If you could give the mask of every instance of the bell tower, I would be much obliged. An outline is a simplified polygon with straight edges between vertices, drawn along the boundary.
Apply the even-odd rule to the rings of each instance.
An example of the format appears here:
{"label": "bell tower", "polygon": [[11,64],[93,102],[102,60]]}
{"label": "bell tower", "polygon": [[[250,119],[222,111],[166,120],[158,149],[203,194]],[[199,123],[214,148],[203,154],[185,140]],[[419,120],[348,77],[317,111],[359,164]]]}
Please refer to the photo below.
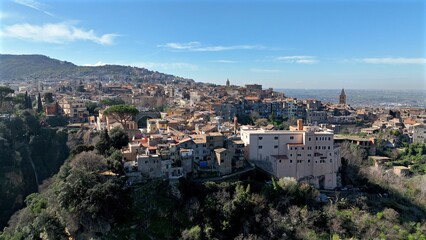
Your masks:
{"label": "bell tower", "polygon": [[339,98],[339,104],[344,105],[346,105],[346,95],[344,90],[343,87],[340,95]]}

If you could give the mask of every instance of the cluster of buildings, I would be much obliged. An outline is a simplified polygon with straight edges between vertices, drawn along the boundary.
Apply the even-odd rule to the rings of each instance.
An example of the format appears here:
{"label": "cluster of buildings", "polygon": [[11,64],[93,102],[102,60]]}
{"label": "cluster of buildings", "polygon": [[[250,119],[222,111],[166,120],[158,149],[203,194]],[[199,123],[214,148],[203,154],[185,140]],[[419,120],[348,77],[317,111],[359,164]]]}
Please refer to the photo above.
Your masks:
{"label": "cluster of buildings", "polygon": [[[375,134],[389,129],[398,131],[412,141],[425,143],[426,109],[408,109],[392,110],[373,108],[362,108],[354,109],[347,104],[345,90],[341,91],[338,104],[324,103],[314,99],[300,100],[286,97],[284,93],[262,88],[260,84],[249,84],[243,87],[230,85],[229,79],[223,86],[185,81],[169,81],[165,84],[147,83],[132,84],[120,81],[80,81],[24,83],[16,87],[17,93],[26,92],[35,99],[48,93],[53,95],[53,102],[47,102],[43,99],[45,115],[51,117],[60,115],[68,117],[70,123],[78,123],[96,131],[124,126],[102,113],[108,106],[100,103],[106,99],[119,99],[126,104],[134,105],[140,112],[125,127],[132,139],[128,146],[122,150],[127,174],[134,178],[179,178],[184,176],[198,178],[224,177],[255,166],[261,170],[277,177],[291,177],[309,182],[320,188],[332,189],[340,185],[339,170],[341,166],[339,143],[343,141],[350,141],[368,149],[371,155],[375,154]],[[259,118],[298,119],[297,125],[289,130],[278,130],[273,125],[253,127],[242,120],[249,119],[254,115]],[[361,136],[334,135],[347,127],[352,125]],[[88,105],[95,105],[96,113],[89,110]],[[389,139],[390,146],[397,144],[396,140]],[[369,127],[362,129],[362,125],[372,123]]]}

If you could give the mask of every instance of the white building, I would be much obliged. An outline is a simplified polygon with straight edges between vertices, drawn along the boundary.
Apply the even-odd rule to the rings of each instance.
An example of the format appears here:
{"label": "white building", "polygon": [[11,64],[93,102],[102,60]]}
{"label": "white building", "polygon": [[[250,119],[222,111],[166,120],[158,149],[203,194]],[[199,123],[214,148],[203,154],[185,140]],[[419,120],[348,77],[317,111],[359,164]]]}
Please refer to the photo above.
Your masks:
{"label": "white building", "polygon": [[413,125],[413,142],[416,143],[426,143],[426,125],[417,124],[419,125]]}
{"label": "white building", "polygon": [[340,150],[338,147],[334,147],[334,133],[323,131],[317,131],[317,128],[304,128],[299,121],[297,131],[271,131],[259,129],[241,128],[241,138],[244,143],[245,147],[246,158],[260,168],[270,173],[276,177],[292,177],[298,180],[307,180],[320,188],[333,189],[339,185],[337,173],[341,165]]}

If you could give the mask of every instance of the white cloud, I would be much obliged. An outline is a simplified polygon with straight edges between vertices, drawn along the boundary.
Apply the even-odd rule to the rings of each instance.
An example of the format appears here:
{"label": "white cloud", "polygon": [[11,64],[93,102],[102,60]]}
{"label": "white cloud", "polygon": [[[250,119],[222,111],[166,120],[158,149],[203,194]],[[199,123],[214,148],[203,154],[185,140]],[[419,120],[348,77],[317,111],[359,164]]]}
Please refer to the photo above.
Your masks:
{"label": "white cloud", "polygon": [[223,63],[236,63],[236,61],[230,60],[213,60],[209,62]]}
{"label": "white cloud", "polygon": [[315,56],[281,56],[276,58],[276,60],[277,60],[289,63],[309,64],[317,63],[318,61]]}
{"label": "white cloud", "polygon": [[41,25],[34,25],[26,23],[22,24],[16,24],[7,26],[2,30],[1,35],[7,37],[16,38],[35,41],[41,42],[58,43],[73,42],[78,40],[82,40],[91,41],[95,43],[105,45],[109,45],[113,44],[114,38],[118,35],[114,34],[104,34],[99,36],[95,34],[94,30],[86,30],[76,27],[72,24],[65,22],[60,23],[52,23]]}
{"label": "white cloud", "polygon": [[82,66],[91,66],[89,67],[104,66],[108,64],[101,62],[103,61],[98,61],[97,63],[93,64],[85,64]]}
{"label": "white cloud", "polygon": [[263,48],[265,47],[258,45],[243,45],[223,46],[219,45],[215,46],[208,45],[204,45],[199,42],[193,41],[195,42],[181,43],[168,43],[164,45],[158,45],[158,47],[161,47],[166,48],[171,50],[180,51],[211,52],[221,51],[238,50],[264,49]]}
{"label": "white cloud", "polygon": [[150,69],[159,70],[173,70],[182,69],[194,71],[197,71],[199,67],[196,65],[190,63],[180,62],[137,62],[139,63],[134,63],[129,65]]}
{"label": "white cloud", "polygon": [[46,6],[43,4],[39,2],[31,0],[14,0],[15,3],[31,8],[44,13],[50,16],[54,16],[53,14],[45,10]]}
{"label": "white cloud", "polygon": [[397,58],[368,58],[358,59],[356,60],[364,63],[375,64],[426,64],[426,58],[408,58],[401,57]]}
{"label": "white cloud", "polygon": [[252,68],[251,67],[250,72],[259,73],[277,73],[282,71],[278,69],[266,69],[256,68]]}

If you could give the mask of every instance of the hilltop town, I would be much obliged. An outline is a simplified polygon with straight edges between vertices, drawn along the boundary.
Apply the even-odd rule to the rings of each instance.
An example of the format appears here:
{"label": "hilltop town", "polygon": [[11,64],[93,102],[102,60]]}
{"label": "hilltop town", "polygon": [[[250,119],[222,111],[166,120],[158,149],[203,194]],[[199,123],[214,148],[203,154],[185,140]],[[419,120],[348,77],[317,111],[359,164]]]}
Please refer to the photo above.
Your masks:
{"label": "hilltop town", "polygon": [[[132,182],[148,178],[178,178],[188,176],[192,178],[205,178],[220,177],[257,167],[276,177],[291,177],[308,180],[320,188],[332,189],[342,187],[339,170],[341,166],[339,146],[343,141],[349,141],[367,149],[369,156],[375,156],[379,145],[391,149],[402,147],[404,143],[425,143],[425,129],[426,113],[425,109],[402,109],[352,108],[347,102],[344,88],[336,98],[336,103],[326,103],[313,99],[295,99],[271,88],[265,89],[259,84],[248,84],[244,86],[233,86],[229,79],[222,85],[207,84],[175,80],[165,83],[147,83],[129,82],[127,75],[112,75],[109,79],[83,78],[69,80],[65,79],[53,81],[49,80],[14,81],[6,84],[9,88],[14,89],[14,96],[24,96],[34,102],[21,108],[40,109],[46,126],[56,126],[62,119],[61,127],[83,129],[92,132],[110,131],[115,128],[123,128],[131,141],[122,150],[124,168]],[[139,113],[131,115],[125,126],[111,115],[104,114],[104,111],[115,105],[130,105],[137,109]],[[5,110],[12,105],[5,104],[1,107]]]}

